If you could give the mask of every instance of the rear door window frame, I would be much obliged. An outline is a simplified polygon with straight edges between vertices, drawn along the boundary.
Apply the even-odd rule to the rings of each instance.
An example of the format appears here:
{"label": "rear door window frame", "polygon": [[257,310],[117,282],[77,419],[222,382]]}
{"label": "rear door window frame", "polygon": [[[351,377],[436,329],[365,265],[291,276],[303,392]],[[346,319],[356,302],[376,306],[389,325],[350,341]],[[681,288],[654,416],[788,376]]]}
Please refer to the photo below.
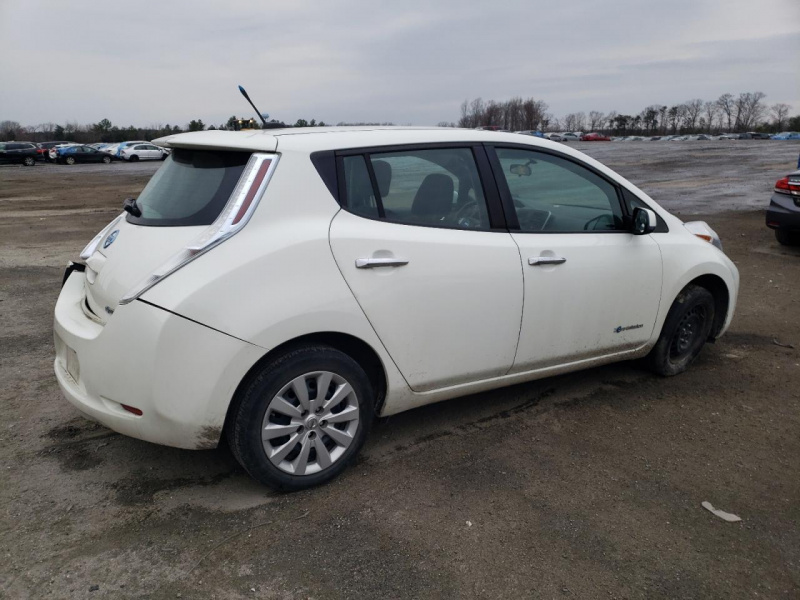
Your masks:
{"label": "rear door window frame", "polygon": [[[338,150],[334,152],[337,182],[336,191],[336,200],[344,210],[362,218],[406,226],[481,232],[509,232],[499,194],[484,145],[479,142],[440,142],[381,146]],[[476,166],[488,213],[490,227],[486,229],[478,229],[438,224],[412,223],[386,218],[379,188],[370,157],[374,154],[409,152],[437,149],[470,149]],[[347,192],[344,171],[343,159],[348,156],[363,156],[366,163],[378,209],[378,218],[349,211],[347,204]],[[333,187],[326,181],[328,188],[333,192]]]}

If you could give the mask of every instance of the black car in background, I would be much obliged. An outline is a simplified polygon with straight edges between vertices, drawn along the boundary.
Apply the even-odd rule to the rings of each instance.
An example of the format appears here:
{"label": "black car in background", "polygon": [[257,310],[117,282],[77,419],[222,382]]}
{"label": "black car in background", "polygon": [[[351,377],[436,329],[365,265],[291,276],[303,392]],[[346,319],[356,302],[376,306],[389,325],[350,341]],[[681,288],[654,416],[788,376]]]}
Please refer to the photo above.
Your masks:
{"label": "black car in background", "polygon": [[13,163],[22,164],[26,166],[34,166],[38,157],[36,145],[30,142],[0,142],[0,163]]}
{"label": "black car in background", "polygon": [[92,147],[84,145],[73,145],[53,148],[55,156],[55,162],[63,164],[72,165],[78,163],[95,163],[102,162],[107,164],[112,161],[111,155],[100,151]]}
{"label": "black car in background", "polygon": [[775,231],[776,238],[781,245],[800,245],[800,169],[776,181],[774,190],[766,216],[766,225]]}
{"label": "black car in background", "polygon": [[40,158],[48,162],[52,162],[49,155],[49,150],[55,146],[65,144],[71,143],[67,141],[48,141],[37,144],[39,148],[38,153]]}

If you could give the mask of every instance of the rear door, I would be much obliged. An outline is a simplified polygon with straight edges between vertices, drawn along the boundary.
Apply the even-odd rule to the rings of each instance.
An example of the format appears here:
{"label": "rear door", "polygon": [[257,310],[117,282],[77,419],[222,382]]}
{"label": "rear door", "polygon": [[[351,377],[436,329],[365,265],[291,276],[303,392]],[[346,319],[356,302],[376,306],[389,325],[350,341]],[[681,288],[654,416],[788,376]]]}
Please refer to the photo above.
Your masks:
{"label": "rear door", "polygon": [[357,152],[338,157],[340,198],[345,208],[336,215],[330,227],[330,243],[336,262],[364,312],[412,390],[422,391],[504,375],[512,366],[518,340],[522,302],[522,276],[519,251],[501,221],[495,188],[484,186],[481,173],[491,176],[482,147],[439,147],[419,146],[388,152]]}
{"label": "rear door", "polygon": [[625,225],[625,210],[616,185],[580,161],[555,153],[518,148],[496,147],[492,157],[501,191],[512,219],[512,235],[521,252],[525,286],[525,301],[519,346],[513,370],[519,372],[600,357],[640,347],[649,341],[654,328],[661,295],[662,265],[659,246],[650,235],[637,236],[630,233]]}

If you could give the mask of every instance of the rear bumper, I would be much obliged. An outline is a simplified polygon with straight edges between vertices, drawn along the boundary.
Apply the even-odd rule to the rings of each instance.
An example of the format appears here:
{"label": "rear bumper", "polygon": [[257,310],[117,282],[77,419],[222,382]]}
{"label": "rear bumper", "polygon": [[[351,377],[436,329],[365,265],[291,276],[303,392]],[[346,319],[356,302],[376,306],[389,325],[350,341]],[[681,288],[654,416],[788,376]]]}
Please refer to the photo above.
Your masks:
{"label": "rear bumper", "polygon": [[766,226],[772,229],[780,229],[792,231],[800,231],[800,206],[795,204],[796,197],[790,195],[774,193],[771,198],[770,204],[766,214]]}
{"label": "rear bumper", "polygon": [[[84,273],[73,272],[65,283],[55,309],[54,333],[56,350],[54,369],[60,388],[67,399],[83,414],[122,434],[158,444],[190,449],[211,448],[218,444],[228,407],[237,386],[249,369],[264,353],[263,349],[188,320],[141,301],[118,307],[105,326],[90,320],[80,308],[84,298]],[[125,409],[123,405],[137,408],[143,413],[137,416]]]}

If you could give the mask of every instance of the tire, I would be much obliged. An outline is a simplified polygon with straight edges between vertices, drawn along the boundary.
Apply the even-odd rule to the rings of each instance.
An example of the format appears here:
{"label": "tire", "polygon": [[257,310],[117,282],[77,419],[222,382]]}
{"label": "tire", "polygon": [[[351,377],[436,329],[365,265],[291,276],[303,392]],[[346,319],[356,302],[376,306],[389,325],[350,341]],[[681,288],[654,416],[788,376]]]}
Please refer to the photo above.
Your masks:
{"label": "tire", "polygon": [[139,156],[134,154],[130,156],[128,160],[131,162],[135,162],[139,161]]}
{"label": "tire", "polygon": [[[225,433],[233,454],[241,465],[254,479],[277,490],[292,491],[304,489],[325,483],[340,474],[356,456],[365,441],[374,417],[375,396],[368,377],[363,368],[347,354],[328,346],[315,345],[296,348],[260,366],[245,381],[237,393],[227,419]],[[322,380],[329,381],[326,396],[329,402],[337,393],[341,399],[319,412],[321,407],[317,404],[316,389]],[[272,428],[271,437],[262,442],[262,432]],[[294,390],[305,390],[306,397],[304,402]]]}
{"label": "tire", "polygon": [[702,287],[690,284],[680,292],[669,311],[657,343],[645,359],[646,366],[654,372],[665,377],[679,374],[686,370],[700,352],[710,335],[714,320],[715,310],[714,298],[708,290]]}
{"label": "tire", "polygon": [[160,159],[162,161],[166,160],[169,155],[167,153],[163,153]]}
{"label": "tire", "polygon": [[110,156],[106,156],[102,158],[102,162],[106,164],[110,164],[112,161]]}
{"label": "tire", "polygon": [[789,231],[785,230],[777,229],[775,231],[775,236],[778,242],[782,245],[791,246],[795,246],[800,245],[800,234],[796,232]]}
{"label": "tire", "polygon": [[74,165],[76,162],[75,158],[71,156],[69,156],[65,158],[64,161],[67,165]]}
{"label": "tire", "polygon": [[35,158],[30,156],[28,156],[24,158],[23,163],[24,166],[35,166],[35,162],[36,162]]}

